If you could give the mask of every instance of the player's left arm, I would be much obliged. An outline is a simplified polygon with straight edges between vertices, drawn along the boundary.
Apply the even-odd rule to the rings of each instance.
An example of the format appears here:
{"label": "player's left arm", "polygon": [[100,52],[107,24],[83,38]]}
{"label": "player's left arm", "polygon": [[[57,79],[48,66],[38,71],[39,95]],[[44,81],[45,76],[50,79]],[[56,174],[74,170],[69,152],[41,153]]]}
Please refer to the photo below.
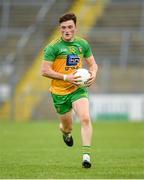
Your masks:
{"label": "player's left arm", "polygon": [[86,58],[86,62],[88,66],[89,70],[89,71],[91,75],[89,79],[86,84],[88,85],[86,86],[91,86],[94,82],[95,81],[98,69],[98,66],[95,59],[93,55],[89,56],[91,57]]}

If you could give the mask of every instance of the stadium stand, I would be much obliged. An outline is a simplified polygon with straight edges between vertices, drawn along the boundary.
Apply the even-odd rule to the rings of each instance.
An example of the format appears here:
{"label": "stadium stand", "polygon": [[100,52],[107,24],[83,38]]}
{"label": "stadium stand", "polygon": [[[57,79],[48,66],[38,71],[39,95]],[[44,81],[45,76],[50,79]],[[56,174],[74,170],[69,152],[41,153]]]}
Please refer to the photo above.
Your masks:
{"label": "stadium stand", "polygon": [[[131,42],[129,42],[129,47],[130,55],[128,58],[128,63],[142,62],[143,50],[144,43],[143,32],[140,31],[143,20],[141,16],[142,16],[143,10],[142,1],[120,1],[116,0],[118,1],[112,1],[107,7],[103,16],[96,24],[94,28],[94,32],[95,32],[94,36],[96,36],[97,43],[94,44],[95,49],[97,50],[98,56],[108,55],[113,61],[112,63],[120,63],[120,61],[114,61],[114,59],[119,59],[120,55],[121,46],[124,38],[125,41],[126,39]],[[118,55],[115,57],[111,55],[113,55]],[[135,60],[136,56],[138,58]]]}
{"label": "stadium stand", "polygon": [[[11,111],[10,108],[15,102],[17,106],[14,110],[19,112],[19,114],[25,114],[28,118],[38,119],[48,117],[54,117],[54,110],[51,106],[51,100],[46,92],[49,82],[47,82],[47,86],[41,80],[41,86],[44,89],[39,93],[39,85],[38,70],[42,56],[42,54],[41,50],[47,43],[50,39],[57,26],[57,17],[74,7],[74,11],[78,16],[80,23],[78,26],[80,31],[80,35],[84,36],[90,42],[99,67],[97,82],[90,89],[90,93],[143,93],[144,89],[143,80],[144,82],[144,73],[143,69],[144,61],[144,0],[110,0],[99,0],[95,1],[91,0],[73,0],[69,1],[65,0],[61,1],[55,0],[24,0],[26,1],[16,0],[8,1],[0,1],[0,73],[0,82],[8,96],[0,97],[1,103],[6,105],[5,101],[12,96],[13,91],[9,91],[8,89],[15,89],[18,83],[19,90],[13,92],[17,94],[16,98],[10,102],[9,106],[5,106],[2,112],[7,116],[15,116],[16,112]],[[33,86],[25,85],[28,75],[32,78],[28,80],[33,82]],[[27,108],[20,109],[20,104],[22,104]],[[32,66],[35,61],[39,61],[39,64]],[[39,97],[39,103],[38,103],[34,97]],[[32,75],[30,75],[30,70],[34,68]],[[95,3],[98,3],[97,9],[95,9]],[[31,91],[33,87],[36,91]],[[34,71],[37,71],[36,76]],[[25,91],[22,90],[24,87]],[[47,97],[48,101],[45,100]]]}
{"label": "stadium stand", "polygon": [[[9,105],[5,107],[5,101],[12,95],[10,94],[7,95],[8,97],[3,96],[3,89],[8,88],[14,90],[17,85],[31,66],[40,49],[43,45],[46,40],[50,37],[53,31],[58,25],[56,20],[58,16],[62,14],[68,10],[73,2],[74,1],[67,1],[65,0],[61,2],[54,0],[48,0],[50,1],[45,0],[39,1],[40,0],[21,1],[15,0],[13,1],[6,1],[0,2],[0,6],[2,15],[1,21],[0,36],[0,40],[1,44],[0,49],[0,69],[1,91],[1,103],[4,103],[5,109],[4,111],[2,108],[2,112],[7,116],[9,115]],[[6,69],[11,69],[8,74]],[[7,20],[8,18],[7,23],[1,23]],[[10,42],[12,38],[13,42]],[[6,13],[3,12],[5,9]]]}
{"label": "stadium stand", "polygon": [[[137,79],[143,81],[144,75],[142,68],[144,64],[144,35],[143,37],[144,31],[144,1],[142,0],[135,1],[133,0],[123,1],[125,0],[112,0],[107,6],[102,17],[98,20],[93,28],[89,33],[88,39],[92,44],[93,50],[98,63],[100,66],[100,70],[97,82],[98,86],[97,87],[97,92],[102,93],[143,93],[144,89],[143,83],[138,83]],[[91,88],[91,92],[95,92],[95,87]]]}
{"label": "stadium stand", "polygon": [[[42,59],[42,51],[41,53],[37,58],[35,61],[35,63],[32,67],[26,74],[23,79],[20,83],[18,87],[16,88],[15,107],[15,115],[17,119],[20,118],[22,119],[22,116],[27,119],[26,117],[28,117],[32,111],[33,106],[36,106],[37,103],[39,98],[39,90],[41,90],[41,95],[44,87],[45,91],[48,85],[47,81],[44,82],[46,83],[42,83],[42,81],[38,72],[39,72],[40,64],[40,59]],[[87,24],[87,27],[91,26],[93,23],[95,19],[95,14],[96,16],[96,17],[101,15],[103,10],[103,5],[104,5],[106,1],[84,1],[78,0],[80,1],[75,1],[75,4],[71,10],[78,14],[78,16],[80,15],[79,19],[81,28],[83,28],[83,24]],[[8,111],[6,110],[9,109],[10,104],[6,104],[4,107],[4,111]],[[84,20],[86,19],[84,15],[86,13],[88,13],[87,18],[88,22]],[[94,14],[94,16],[90,14],[90,10],[93,10]],[[23,109],[22,109],[20,104],[24,105],[23,106]],[[18,47],[22,46],[21,45],[19,42]],[[19,57],[21,60],[23,57],[24,56]],[[60,4],[59,4],[58,8],[59,9],[60,8]],[[20,55],[22,55],[22,52],[20,52]],[[39,86],[39,83],[41,83],[41,86]],[[32,92],[33,89],[36,92]],[[25,67],[24,70],[26,71]],[[30,43],[31,42],[27,43],[30,44]],[[18,63],[15,64],[18,65]],[[58,13],[57,16],[58,18]],[[35,97],[34,95],[35,93]]]}
{"label": "stadium stand", "polygon": [[[65,12],[69,7],[69,6],[72,2],[63,1],[63,3],[57,2],[53,0],[49,1],[44,0],[40,2],[41,1],[18,1],[14,0],[11,4],[9,0],[9,18],[8,27],[2,27],[1,30],[1,36],[4,36],[4,31],[7,30],[9,31],[5,34],[5,38],[2,38],[0,56],[1,61],[0,62],[4,62],[1,60],[6,59],[6,60],[5,64],[9,64],[14,65],[15,73],[19,78],[20,79],[28,68],[29,68],[43,43],[45,42],[45,37],[47,40],[47,37],[51,35],[52,32],[57,25],[57,22],[53,20],[56,16],[55,14],[59,15]],[[13,57],[12,54],[10,57],[10,53],[13,53]],[[41,21],[42,16],[44,16],[42,20]],[[4,6],[8,6],[7,4]],[[54,12],[57,11],[57,13]]]}

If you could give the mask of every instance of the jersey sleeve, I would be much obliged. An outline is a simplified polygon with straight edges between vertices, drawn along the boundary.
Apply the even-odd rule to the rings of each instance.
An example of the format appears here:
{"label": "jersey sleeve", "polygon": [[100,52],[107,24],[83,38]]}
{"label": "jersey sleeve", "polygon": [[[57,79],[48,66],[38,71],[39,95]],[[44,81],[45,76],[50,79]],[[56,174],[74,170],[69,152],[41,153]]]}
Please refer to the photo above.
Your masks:
{"label": "jersey sleeve", "polygon": [[84,50],[85,49],[84,53],[84,57],[87,58],[88,58],[92,55],[92,51],[90,46],[88,42],[85,40],[84,43],[84,48],[85,46]]}
{"label": "jersey sleeve", "polygon": [[49,61],[54,61],[56,57],[56,53],[55,52],[54,47],[50,46],[47,46],[44,50],[44,60]]}

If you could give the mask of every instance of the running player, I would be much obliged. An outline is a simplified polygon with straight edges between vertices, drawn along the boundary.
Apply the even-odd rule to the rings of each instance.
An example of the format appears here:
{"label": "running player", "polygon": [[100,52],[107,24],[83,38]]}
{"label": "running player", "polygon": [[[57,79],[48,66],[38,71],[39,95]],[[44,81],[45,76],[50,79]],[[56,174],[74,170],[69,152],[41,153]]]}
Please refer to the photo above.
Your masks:
{"label": "running player", "polygon": [[[77,29],[76,27],[77,17],[72,13],[67,13],[59,18],[59,26],[61,37],[54,40],[49,44],[47,46],[44,51],[44,59],[42,62],[41,70],[42,76],[47,77],[52,79],[50,89],[54,105],[59,116],[60,120],[60,129],[62,133],[64,142],[69,146],[72,147],[74,142],[72,136],[72,109],[75,111],[81,123],[81,134],[83,150],[82,166],[86,168],[91,168],[90,153],[92,134],[92,126],[89,111],[88,91],[87,88],[89,86],[93,84],[95,80],[98,67],[95,60],[93,55],[89,44],[86,40],[76,36],[75,35]],[[89,79],[86,84],[87,87],[79,87],[79,82],[74,75],[74,73],[77,69],[82,68],[83,62],[85,60],[89,71],[91,75]]]}

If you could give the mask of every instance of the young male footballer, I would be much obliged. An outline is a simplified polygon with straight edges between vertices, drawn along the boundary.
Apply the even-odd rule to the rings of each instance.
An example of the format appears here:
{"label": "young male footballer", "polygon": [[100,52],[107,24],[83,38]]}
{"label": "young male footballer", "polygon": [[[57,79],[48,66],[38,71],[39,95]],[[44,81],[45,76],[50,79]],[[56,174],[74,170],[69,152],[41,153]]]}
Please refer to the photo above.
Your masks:
{"label": "young male footballer", "polygon": [[[92,134],[92,126],[89,111],[89,107],[88,94],[87,87],[93,84],[95,80],[98,67],[95,60],[90,47],[87,41],[79,37],[75,36],[76,31],[76,27],[77,17],[72,13],[67,13],[59,18],[59,29],[62,37],[57,38],[47,45],[44,51],[44,60],[42,61],[41,72],[42,76],[52,79],[50,89],[54,105],[57,112],[59,116],[60,122],[60,129],[62,133],[63,139],[67,146],[71,147],[74,143],[72,136],[72,109],[74,110],[78,117],[80,121],[81,125],[81,133],[83,152],[82,167],[87,168],[91,168],[90,153]],[[78,80],[79,76],[74,76],[75,71],[80,68],[82,68],[83,61],[87,61],[86,62],[89,71],[91,75],[87,82],[85,87],[80,87]]]}

